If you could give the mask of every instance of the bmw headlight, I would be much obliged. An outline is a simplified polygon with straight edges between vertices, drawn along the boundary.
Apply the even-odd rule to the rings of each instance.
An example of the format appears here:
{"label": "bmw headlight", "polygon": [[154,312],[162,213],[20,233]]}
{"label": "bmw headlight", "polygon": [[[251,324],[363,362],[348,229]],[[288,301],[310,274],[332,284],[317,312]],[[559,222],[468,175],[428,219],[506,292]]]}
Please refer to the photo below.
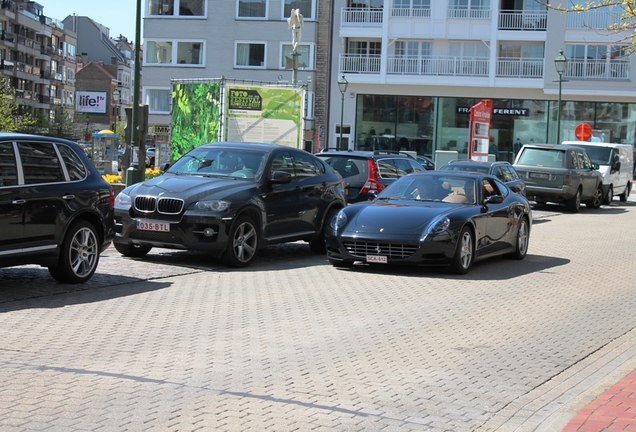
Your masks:
{"label": "bmw headlight", "polygon": [[118,193],[115,199],[114,208],[120,210],[128,211],[130,209],[132,201],[130,196],[125,193],[122,192]]}
{"label": "bmw headlight", "polygon": [[448,217],[443,216],[439,216],[434,219],[432,223],[428,226],[427,232],[433,234],[437,234],[446,231],[450,225],[450,221]]}
{"label": "bmw headlight", "polygon": [[330,227],[334,230],[338,231],[337,230],[345,226],[347,222],[347,217],[345,213],[341,210],[337,214],[330,222]]}
{"label": "bmw headlight", "polygon": [[216,211],[218,212],[227,210],[229,207],[229,202],[221,200],[205,200],[199,201],[194,205],[197,210],[203,210]]}

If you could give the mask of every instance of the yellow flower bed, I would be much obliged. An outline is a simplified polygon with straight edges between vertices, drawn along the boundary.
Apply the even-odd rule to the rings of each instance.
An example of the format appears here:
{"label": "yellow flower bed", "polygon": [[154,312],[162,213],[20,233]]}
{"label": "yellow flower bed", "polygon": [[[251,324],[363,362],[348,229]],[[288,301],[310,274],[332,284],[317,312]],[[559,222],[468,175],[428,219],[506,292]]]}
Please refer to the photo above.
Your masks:
{"label": "yellow flower bed", "polygon": [[[110,184],[123,183],[121,174],[105,174],[101,176]],[[159,169],[153,169],[147,168],[145,172],[145,180],[147,180],[158,176],[161,174]]]}

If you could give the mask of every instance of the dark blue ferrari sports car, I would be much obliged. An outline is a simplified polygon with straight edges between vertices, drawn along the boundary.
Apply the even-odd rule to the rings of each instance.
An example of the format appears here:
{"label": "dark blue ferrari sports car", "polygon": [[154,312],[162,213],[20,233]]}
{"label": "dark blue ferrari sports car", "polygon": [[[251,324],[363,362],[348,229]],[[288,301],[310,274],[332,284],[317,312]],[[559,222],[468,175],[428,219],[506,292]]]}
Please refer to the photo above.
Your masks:
{"label": "dark blue ferrari sports car", "polygon": [[523,259],[527,253],[532,222],[531,207],[526,198],[514,193],[503,183],[493,175],[448,171],[428,171],[404,176],[385,189],[372,201],[350,205],[340,210],[332,220],[326,235],[327,255],[331,265],[350,267],[356,262],[388,264],[442,265],[449,266],[452,273],[463,274],[468,272],[473,262],[498,255],[508,255],[516,259]]}

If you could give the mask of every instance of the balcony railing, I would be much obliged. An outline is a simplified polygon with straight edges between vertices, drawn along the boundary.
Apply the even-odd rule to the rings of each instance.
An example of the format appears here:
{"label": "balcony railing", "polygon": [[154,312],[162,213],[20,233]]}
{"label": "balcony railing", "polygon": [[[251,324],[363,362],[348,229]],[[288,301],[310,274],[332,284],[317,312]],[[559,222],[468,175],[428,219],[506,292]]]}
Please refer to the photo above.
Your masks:
{"label": "balcony railing", "polygon": [[391,10],[391,17],[412,17],[419,18],[423,17],[427,18],[431,16],[431,12],[430,8],[409,8],[393,7]]}
{"label": "balcony railing", "polygon": [[376,74],[380,73],[380,67],[381,61],[380,56],[369,56],[353,54],[340,54],[339,66],[341,73],[347,73]]}
{"label": "balcony railing", "polygon": [[449,8],[448,13],[448,18],[469,18],[488,19],[491,17],[489,9],[455,9]]}
{"label": "balcony railing", "polygon": [[543,71],[544,59],[522,59],[500,58],[497,61],[497,77],[504,77],[529,78],[543,78]]}
{"label": "balcony railing", "polygon": [[12,61],[2,59],[0,62],[0,69],[2,69],[6,71],[13,71],[14,69],[14,62]]}
{"label": "balcony railing", "polygon": [[605,29],[614,24],[620,24],[621,14],[612,7],[605,7],[598,10],[589,10],[584,13],[567,13],[567,22],[566,27],[576,29],[586,28],[601,29]]}
{"label": "balcony railing", "polygon": [[547,24],[547,11],[531,12],[520,10],[513,11],[499,12],[498,27],[501,30],[546,30]]}
{"label": "balcony railing", "polygon": [[342,8],[341,13],[341,25],[344,27],[381,27],[383,20],[383,10],[375,8],[374,9],[364,8]]}
{"label": "balcony railing", "polygon": [[625,80],[630,79],[630,63],[622,61],[592,60],[569,60],[566,66],[565,77],[572,79],[590,79],[613,80]]}
{"label": "balcony railing", "polygon": [[459,57],[450,56],[446,57],[438,56],[405,57],[401,56],[388,56],[387,61],[387,74],[421,75],[470,76],[488,76],[489,70],[489,63],[487,58]]}

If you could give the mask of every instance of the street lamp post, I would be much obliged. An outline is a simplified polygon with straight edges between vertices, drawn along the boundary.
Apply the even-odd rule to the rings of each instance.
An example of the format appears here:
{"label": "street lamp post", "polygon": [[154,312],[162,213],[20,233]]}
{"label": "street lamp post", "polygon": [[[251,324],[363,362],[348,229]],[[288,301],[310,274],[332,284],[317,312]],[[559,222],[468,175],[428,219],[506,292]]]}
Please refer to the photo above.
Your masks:
{"label": "street lamp post", "polygon": [[338,145],[338,149],[341,150],[343,138],[343,125],[344,103],[344,96],[347,89],[348,83],[344,75],[338,82],[339,91],[341,92],[341,107],[340,130],[340,137]]}
{"label": "street lamp post", "polygon": [[560,143],[561,117],[561,100],[562,92],[563,74],[565,71],[568,60],[563,53],[563,49],[561,49],[558,56],[554,59],[556,69],[559,76],[558,82],[559,84],[558,94],[557,117],[557,125],[556,144]]}
{"label": "street lamp post", "polygon": [[119,109],[120,91],[116,88],[112,93],[115,109],[114,131],[116,134],[117,132],[117,124],[119,113]]}

